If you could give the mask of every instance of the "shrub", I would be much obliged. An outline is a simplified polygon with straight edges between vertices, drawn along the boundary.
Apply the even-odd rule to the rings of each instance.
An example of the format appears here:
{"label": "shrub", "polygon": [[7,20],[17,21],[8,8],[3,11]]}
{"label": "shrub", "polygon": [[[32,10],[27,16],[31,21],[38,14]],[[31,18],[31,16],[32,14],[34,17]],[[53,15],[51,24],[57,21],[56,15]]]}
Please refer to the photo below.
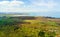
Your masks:
{"label": "shrub", "polygon": [[44,31],[40,31],[38,35],[38,36],[43,37],[55,37],[56,35],[56,33],[54,32]]}

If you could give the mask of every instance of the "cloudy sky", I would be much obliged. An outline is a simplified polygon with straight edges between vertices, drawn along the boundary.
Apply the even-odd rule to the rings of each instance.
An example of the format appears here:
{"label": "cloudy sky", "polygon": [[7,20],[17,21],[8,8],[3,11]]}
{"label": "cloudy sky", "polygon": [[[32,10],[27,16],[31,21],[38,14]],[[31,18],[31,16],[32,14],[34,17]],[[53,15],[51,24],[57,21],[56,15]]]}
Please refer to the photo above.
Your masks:
{"label": "cloudy sky", "polygon": [[[46,16],[56,16],[59,17],[59,14],[60,14],[60,0],[0,0],[0,12],[7,12],[8,13],[8,12],[23,12],[23,13],[30,13],[31,15],[43,15],[43,16],[46,15]],[[33,14],[32,14],[33,13]],[[35,13],[35,14],[34,13]]]}

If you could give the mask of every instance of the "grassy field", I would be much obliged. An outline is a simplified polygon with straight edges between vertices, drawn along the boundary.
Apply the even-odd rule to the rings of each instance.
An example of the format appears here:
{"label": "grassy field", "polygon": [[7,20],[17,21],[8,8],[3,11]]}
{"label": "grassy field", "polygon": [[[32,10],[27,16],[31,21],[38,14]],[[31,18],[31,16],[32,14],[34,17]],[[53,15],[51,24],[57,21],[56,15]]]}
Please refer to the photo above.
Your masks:
{"label": "grassy field", "polygon": [[[54,19],[42,17],[35,17],[35,19],[31,18],[30,20],[28,19],[25,20],[25,19],[24,20],[20,19],[21,17],[16,18],[18,17],[14,18],[9,18],[11,17],[7,18],[9,17],[4,17],[4,18],[0,20],[0,37],[60,37],[60,19],[55,18],[57,19],[52,18]],[[25,18],[25,17],[27,16],[23,17]],[[1,18],[2,18],[2,17],[1,16]],[[34,20],[31,20],[32,19]]]}

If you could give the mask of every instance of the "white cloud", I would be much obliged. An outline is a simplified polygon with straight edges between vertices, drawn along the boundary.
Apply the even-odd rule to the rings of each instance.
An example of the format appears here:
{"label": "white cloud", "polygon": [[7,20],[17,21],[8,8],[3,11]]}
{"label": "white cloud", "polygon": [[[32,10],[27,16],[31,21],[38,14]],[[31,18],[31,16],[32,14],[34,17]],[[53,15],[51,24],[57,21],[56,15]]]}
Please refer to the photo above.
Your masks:
{"label": "white cloud", "polygon": [[1,3],[0,1],[0,6],[18,6],[24,4],[24,2],[20,1],[14,1],[8,2],[10,1],[2,1]]}
{"label": "white cloud", "polygon": [[[29,0],[32,4],[28,6],[26,6],[25,2],[21,1],[18,1],[15,0],[11,1],[4,1],[0,2],[0,12],[47,12],[51,10],[53,8],[55,8],[53,7],[57,5],[57,3],[47,0],[47,2],[46,2],[43,0]],[[39,7],[40,8],[37,7],[38,5]]]}
{"label": "white cloud", "polygon": [[[35,0],[35,1],[33,0],[33,1],[32,0],[30,0],[34,6],[35,5],[35,6],[44,6],[49,8],[54,8],[54,6],[56,6],[57,5],[57,3],[53,2],[53,0]],[[34,2],[33,1],[34,1]]]}
{"label": "white cloud", "polygon": [[0,12],[16,12],[17,10],[17,12],[22,9],[18,8],[20,7],[25,3],[22,1],[10,1],[12,2],[8,1],[3,1],[1,2],[0,3]]}

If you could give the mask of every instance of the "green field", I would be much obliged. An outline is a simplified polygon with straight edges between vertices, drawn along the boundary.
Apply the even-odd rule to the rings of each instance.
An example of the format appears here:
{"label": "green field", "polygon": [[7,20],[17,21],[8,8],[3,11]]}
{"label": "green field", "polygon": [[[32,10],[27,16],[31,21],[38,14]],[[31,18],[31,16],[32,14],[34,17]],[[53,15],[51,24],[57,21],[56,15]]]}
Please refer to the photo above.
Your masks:
{"label": "green field", "polygon": [[42,17],[35,17],[35,19],[30,17],[31,16],[28,16],[32,19],[19,19],[23,17],[23,18],[27,18],[26,16],[24,17],[23,16],[21,17],[0,17],[0,37],[60,37],[60,19],[54,18],[56,19],[52,18],[54,19]]}

